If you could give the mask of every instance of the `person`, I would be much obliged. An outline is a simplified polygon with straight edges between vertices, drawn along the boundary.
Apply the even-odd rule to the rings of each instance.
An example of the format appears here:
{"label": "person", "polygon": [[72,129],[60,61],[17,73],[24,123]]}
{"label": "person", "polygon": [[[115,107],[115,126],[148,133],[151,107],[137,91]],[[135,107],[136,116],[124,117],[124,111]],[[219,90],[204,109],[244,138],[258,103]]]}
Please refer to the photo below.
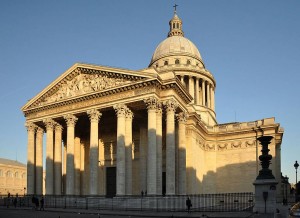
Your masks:
{"label": "person", "polygon": [[44,210],[44,199],[42,195],[40,202],[40,210]]}
{"label": "person", "polygon": [[141,192],[142,199],[144,195],[143,189]]}
{"label": "person", "polygon": [[16,209],[17,206],[17,197],[15,197],[13,201],[13,204]]}
{"label": "person", "polygon": [[9,208],[10,202],[11,198],[10,200],[10,192],[8,192],[7,203],[7,208]]}
{"label": "person", "polygon": [[188,213],[190,213],[190,209],[192,205],[190,198],[188,197],[186,201],[186,205],[188,210]]}

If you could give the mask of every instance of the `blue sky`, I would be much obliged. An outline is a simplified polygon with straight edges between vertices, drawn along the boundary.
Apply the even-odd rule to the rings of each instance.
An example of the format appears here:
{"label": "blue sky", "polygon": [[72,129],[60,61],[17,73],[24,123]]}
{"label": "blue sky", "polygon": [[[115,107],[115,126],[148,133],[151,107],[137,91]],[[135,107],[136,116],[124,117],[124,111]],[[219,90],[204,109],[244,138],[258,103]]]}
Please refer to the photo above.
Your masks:
{"label": "blue sky", "polygon": [[146,68],[157,45],[166,38],[169,28],[168,23],[173,14],[173,4],[178,4],[178,15],[183,21],[184,34],[198,47],[207,69],[211,71],[217,81],[216,98],[216,109],[218,122],[251,121],[274,116],[285,130],[282,146],[282,172],[289,177],[291,182],[295,182],[295,170],[293,166],[295,160],[300,161],[300,119],[298,115],[300,104],[299,96],[300,71],[300,0],[281,1],[277,0],[232,0],[224,1],[216,0],[162,1],[158,0],[148,1],[133,0],[129,1],[59,0],[48,1],[44,0],[0,0],[0,121],[0,157],[15,159],[25,163],[27,159],[27,133],[24,125],[25,119],[20,109],[26,102],[37,94],[76,62],[88,63],[134,69]]}

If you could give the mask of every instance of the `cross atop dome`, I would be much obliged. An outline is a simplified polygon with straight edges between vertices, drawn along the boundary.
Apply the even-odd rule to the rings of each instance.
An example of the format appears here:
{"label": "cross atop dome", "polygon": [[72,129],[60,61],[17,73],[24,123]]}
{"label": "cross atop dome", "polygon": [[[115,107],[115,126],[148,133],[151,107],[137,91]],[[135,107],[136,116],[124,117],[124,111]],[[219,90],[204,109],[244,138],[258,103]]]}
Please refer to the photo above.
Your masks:
{"label": "cross atop dome", "polygon": [[178,5],[176,4],[172,7],[174,7],[174,15],[172,19],[171,19],[169,23],[170,27],[170,30],[168,34],[168,37],[175,36],[184,36],[184,34],[182,30],[182,20],[177,16],[177,12],[176,9]]}

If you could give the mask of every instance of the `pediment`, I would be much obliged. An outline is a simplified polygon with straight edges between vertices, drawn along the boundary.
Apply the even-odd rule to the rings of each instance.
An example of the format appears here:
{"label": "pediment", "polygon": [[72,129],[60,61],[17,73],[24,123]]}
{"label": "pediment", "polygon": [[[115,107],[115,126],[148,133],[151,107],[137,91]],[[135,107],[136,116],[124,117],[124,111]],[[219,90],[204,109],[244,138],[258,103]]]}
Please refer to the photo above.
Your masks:
{"label": "pediment", "polygon": [[137,71],[133,71],[122,69],[99,66],[80,64],[76,64],[73,66],[47,87],[40,93],[27,103],[22,109],[23,111],[52,104],[87,95],[123,86],[131,85],[135,83],[139,82],[143,80],[152,79],[156,77],[156,75],[149,73],[142,73]]}

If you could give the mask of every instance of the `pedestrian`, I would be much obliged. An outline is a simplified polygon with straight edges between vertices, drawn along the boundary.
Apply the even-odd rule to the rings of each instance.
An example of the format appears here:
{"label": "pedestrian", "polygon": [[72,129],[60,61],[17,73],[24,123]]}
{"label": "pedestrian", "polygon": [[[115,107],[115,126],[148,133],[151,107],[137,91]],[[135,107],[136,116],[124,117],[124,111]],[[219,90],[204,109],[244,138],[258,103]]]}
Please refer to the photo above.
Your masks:
{"label": "pedestrian", "polygon": [[35,197],[35,202],[36,210],[38,210],[39,206],[39,201],[38,197]]}
{"label": "pedestrian", "polygon": [[13,204],[16,209],[17,206],[17,197],[15,197],[13,201]]}
{"label": "pedestrian", "polygon": [[40,202],[40,210],[44,210],[44,199],[42,195]]}
{"label": "pedestrian", "polygon": [[10,196],[10,192],[8,192],[7,203],[7,208],[9,208],[10,202],[11,201]]}
{"label": "pedestrian", "polygon": [[190,209],[192,206],[192,204],[190,198],[188,197],[186,201],[186,204],[188,212],[189,214],[191,212]]}
{"label": "pedestrian", "polygon": [[32,203],[32,209],[35,209],[35,204],[36,206],[35,200],[35,196],[33,194],[31,199]]}
{"label": "pedestrian", "polygon": [[143,189],[141,192],[142,199],[144,195]]}

